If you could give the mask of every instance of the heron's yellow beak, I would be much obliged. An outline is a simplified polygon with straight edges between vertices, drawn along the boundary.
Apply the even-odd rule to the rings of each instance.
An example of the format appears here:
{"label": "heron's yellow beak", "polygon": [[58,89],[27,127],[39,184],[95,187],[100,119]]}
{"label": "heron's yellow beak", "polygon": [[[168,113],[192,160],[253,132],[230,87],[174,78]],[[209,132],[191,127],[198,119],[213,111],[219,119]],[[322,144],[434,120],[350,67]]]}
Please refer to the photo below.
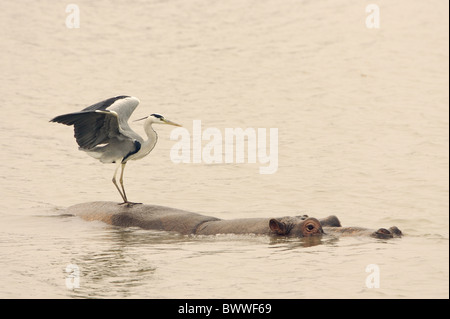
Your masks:
{"label": "heron's yellow beak", "polygon": [[166,124],[172,125],[175,126],[182,127],[182,125],[176,123],[166,119],[162,119],[162,121]]}

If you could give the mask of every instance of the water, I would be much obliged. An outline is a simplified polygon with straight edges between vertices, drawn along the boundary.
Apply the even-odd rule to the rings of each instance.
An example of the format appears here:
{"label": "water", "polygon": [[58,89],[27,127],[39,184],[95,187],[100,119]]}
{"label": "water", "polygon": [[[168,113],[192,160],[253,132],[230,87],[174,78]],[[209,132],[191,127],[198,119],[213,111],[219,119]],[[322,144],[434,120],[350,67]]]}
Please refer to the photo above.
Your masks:
{"label": "water", "polygon": [[[80,29],[66,28],[66,4],[47,0],[3,2],[0,11],[1,85],[1,151],[0,298],[448,298],[448,238],[448,144],[448,3],[444,1],[376,1],[380,8],[380,29],[366,29],[365,3],[358,1],[205,1],[140,1],[131,5],[125,1],[76,1],[80,9]],[[306,213],[320,218],[335,213],[343,224],[373,228],[397,225],[405,234],[404,238],[386,241],[367,238],[274,239],[262,236],[217,235],[196,237],[130,228],[118,228],[61,215],[66,207],[80,202],[121,199],[110,181],[115,167],[101,164],[77,150],[71,128],[47,122],[54,116],[75,111],[106,98],[123,94],[136,96],[142,101],[132,120],[157,112],[191,130],[193,120],[201,120],[203,128],[279,128],[278,171],[270,175],[259,175],[260,164],[173,164],[170,157],[172,127],[158,127],[159,143],[148,158],[128,164],[125,179],[129,200],[179,208],[222,218],[271,217]],[[67,289],[67,265],[76,265],[80,271],[79,288]],[[367,265],[379,265],[379,288],[367,288]],[[137,122],[136,131],[143,134]]]}

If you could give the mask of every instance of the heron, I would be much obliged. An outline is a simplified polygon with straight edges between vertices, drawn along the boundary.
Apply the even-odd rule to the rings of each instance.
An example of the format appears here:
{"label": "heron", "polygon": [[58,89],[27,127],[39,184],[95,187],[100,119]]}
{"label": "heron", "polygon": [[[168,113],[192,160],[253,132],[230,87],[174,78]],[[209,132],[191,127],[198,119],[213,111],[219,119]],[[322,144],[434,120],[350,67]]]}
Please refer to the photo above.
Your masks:
{"label": "heron", "polygon": [[[128,123],[129,118],[140,102],[138,98],[132,96],[122,95],[110,98],[89,106],[78,112],[70,113],[57,116],[49,121],[59,123],[74,127],[74,136],[78,145],[80,150],[85,152],[89,155],[103,163],[117,163],[112,180],[113,183],[119,192],[124,202],[118,205],[123,205],[132,206],[136,204],[142,204],[128,201],[123,182],[124,169],[128,161],[141,159],[150,153],[157,143],[158,136],[152,126],[154,124],[166,124],[176,126],[182,126],[171,121],[160,114],[155,113],[139,119],[133,122],[144,120],[144,129],[147,136],[147,140],[145,140],[139,135],[131,129]],[[116,178],[120,167],[120,189],[117,183]]]}

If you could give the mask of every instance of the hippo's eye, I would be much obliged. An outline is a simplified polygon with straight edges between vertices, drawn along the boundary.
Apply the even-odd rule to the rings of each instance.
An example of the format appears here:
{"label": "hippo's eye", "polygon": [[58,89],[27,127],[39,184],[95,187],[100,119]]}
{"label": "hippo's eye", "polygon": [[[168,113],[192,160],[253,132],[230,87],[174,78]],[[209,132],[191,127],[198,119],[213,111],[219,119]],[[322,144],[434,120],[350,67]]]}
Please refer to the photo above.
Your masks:
{"label": "hippo's eye", "polygon": [[306,226],[306,227],[308,231],[312,231],[314,229],[314,225],[310,224]]}

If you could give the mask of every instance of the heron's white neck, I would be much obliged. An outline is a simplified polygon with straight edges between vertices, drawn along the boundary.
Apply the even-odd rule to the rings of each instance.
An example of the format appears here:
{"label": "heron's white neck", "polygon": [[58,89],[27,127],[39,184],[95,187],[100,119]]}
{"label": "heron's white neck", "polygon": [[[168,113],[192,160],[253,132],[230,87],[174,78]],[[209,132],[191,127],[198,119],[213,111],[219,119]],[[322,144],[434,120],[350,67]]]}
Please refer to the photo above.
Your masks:
{"label": "heron's white neck", "polygon": [[153,122],[151,120],[147,120],[144,124],[144,129],[148,138],[144,143],[145,146],[151,146],[151,150],[150,148],[149,153],[153,148],[155,145],[157,141],[157,134],[155,130],[154,130],[152,126]]}
{"label": "heron's white neck", "polygon": [[152,121],[147,120],[144,124],[144,129],[148,139],[143,141],[141,148],[138,153],[137,153],[130,159],[139,159],[146,156],[146,155],[150,153],[155,146],[158,138],[156,133],[152,127]]}

